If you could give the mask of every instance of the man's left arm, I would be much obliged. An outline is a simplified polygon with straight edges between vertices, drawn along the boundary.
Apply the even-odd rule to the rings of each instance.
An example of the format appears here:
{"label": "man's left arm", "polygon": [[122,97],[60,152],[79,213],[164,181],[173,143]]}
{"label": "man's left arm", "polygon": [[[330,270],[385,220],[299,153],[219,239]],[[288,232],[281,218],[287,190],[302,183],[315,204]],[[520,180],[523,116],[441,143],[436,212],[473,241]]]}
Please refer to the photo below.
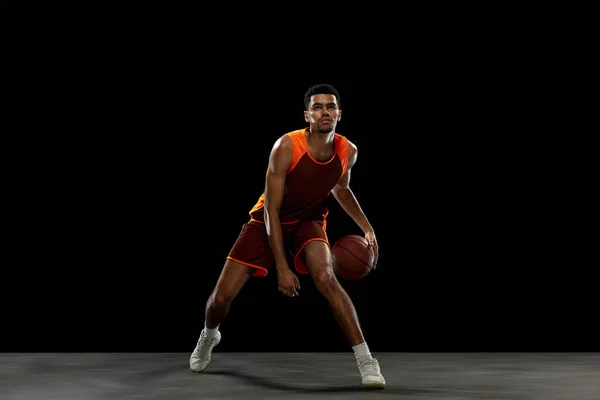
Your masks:
{"label": "man's left arm", "polygon": [[378,245],[374,230],[361,207],[350,187],[350,182],[351,170],[357,159],[357,148],[353,143],[349,142],[349,156],[346,171],[336,184],[332,191],[333,195],[340,205],[345,211],[355,222],[365,234],[365,238],[374,249],[375,256],[374,267],[376,266],[378,257]]}

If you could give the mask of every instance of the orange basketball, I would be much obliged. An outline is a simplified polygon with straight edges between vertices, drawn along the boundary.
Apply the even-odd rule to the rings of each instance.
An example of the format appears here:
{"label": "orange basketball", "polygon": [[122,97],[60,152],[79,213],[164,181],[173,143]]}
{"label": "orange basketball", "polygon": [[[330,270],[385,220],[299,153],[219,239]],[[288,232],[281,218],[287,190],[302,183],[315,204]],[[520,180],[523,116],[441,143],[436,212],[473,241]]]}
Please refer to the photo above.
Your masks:
{"label": "orange basketball", "polygon": [[356,235],[347,235],[338,239],[331,248],[334,272],[339,276],[348,280],[357,280],[363,278],[372,270],[375,258],[374,249],[368,246],[368,242],[364,237]]}

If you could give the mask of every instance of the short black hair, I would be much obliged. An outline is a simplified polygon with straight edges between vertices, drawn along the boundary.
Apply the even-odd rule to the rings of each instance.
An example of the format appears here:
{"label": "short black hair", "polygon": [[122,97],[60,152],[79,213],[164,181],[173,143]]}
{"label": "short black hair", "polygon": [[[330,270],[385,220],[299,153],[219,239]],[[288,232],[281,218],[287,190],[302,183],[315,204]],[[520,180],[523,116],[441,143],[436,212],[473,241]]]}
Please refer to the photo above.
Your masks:
{"label": "short black hair", "polygon": [[308,110],[311,96],[318,94],[331,94],[335,95],[339,107],[341,100],[340,95],[337,89],[333,85],[324,83],[320,83],[309,87],[305,94],[304,98],[304,102],[305,110]]}

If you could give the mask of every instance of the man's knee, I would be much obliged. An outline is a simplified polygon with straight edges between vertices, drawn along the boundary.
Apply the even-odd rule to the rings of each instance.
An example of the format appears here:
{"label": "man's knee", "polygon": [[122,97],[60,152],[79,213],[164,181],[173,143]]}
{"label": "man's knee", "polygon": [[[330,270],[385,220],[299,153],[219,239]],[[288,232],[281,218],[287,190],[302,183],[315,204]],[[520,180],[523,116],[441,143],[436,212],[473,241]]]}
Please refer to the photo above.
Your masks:
{"label": "man's knee", "polygon": [[331,268],[322,268],[313,275],[315,283],[319,289],[324,290],[330,290],[334,288],[338,283],[336,278]]}
{"label": "man's knee", "polygon": [[308,243],[305,249],[306,263],[312,277],[318,287],[322,289],[327,289],[338,283],[333,271],[331,256],[327,243],[320,241],[314,241],[309,243]]}
{"label": "man's knee", "polygon": [[214,291],[211,297],[212,299],[213,304],[217,305],[218,306],[227,306],[231,304],[235,296],[235,294],[234,293],[223,290],[217,287]]}

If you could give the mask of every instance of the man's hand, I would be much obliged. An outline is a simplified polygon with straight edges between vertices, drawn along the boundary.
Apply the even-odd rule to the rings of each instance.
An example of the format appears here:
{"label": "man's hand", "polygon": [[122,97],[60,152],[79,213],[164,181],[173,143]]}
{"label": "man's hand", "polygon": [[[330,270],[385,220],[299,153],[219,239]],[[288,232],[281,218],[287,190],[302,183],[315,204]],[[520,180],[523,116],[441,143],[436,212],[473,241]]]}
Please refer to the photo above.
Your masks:
{"label": "man's hand", "polygon": [[288,267],[284,267],[280,268],[278,266],[277,271],[279,289],[285,296],[293,297],[298,295],[298,289],[300,289],[300,285],[299,281],[297,277],[292,270]]}
{"label": "man's hand", "polygon": [[374,251],[375,256],[374,258],[373,269],[376,269],[376,267],[378,259],[379,251],[378,244],[374,231],[368,231],[365,235],[365,239],[366,239],[370,247],[372,247]]}

